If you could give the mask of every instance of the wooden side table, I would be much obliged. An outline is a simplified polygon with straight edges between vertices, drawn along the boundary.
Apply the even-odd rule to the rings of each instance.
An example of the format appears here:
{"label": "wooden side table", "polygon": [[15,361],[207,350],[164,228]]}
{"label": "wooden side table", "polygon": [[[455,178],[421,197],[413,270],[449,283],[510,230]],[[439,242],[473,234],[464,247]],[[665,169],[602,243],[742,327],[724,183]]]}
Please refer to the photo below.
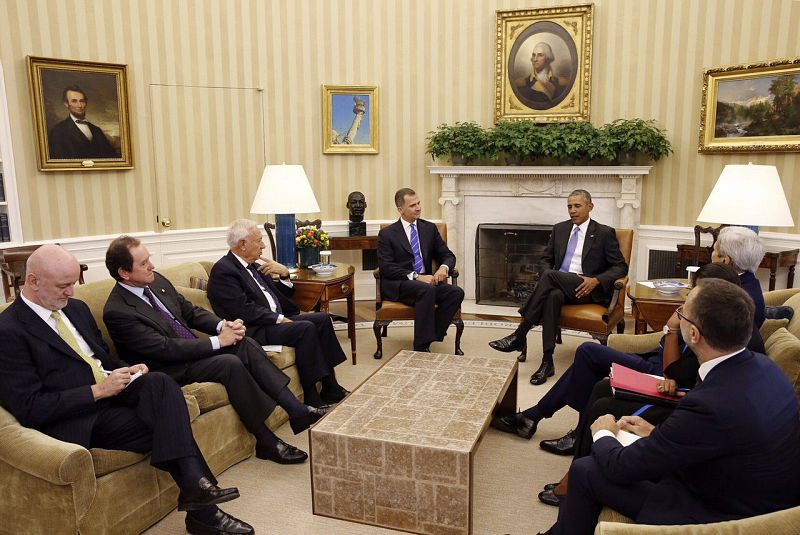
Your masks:
{"label": "wooden side table", "polygon": [[329,249],[333,251],[340,250],[360,250],[362,253],[362,270],[373,270],[378,267],[377,258],[377,243],[378,237],[377,236],[346,236],[330,237]]}
{"label": "wooden side table", "polygon": [[292,280],[295,290],[291,298],[302,311],[314,311],[318,304],[320,310],[328,313],[330,300],[347,299],[347,312],[348,334],[351,346],[352,365],[356,364],[355,302],[354,289],[354,266],[347,264],[338,264],[332,275],[323,277],[319,276],[311,269],[299,268]]}
{"label": "wooden side table", "polygon": [[[778,268],[788,268],[787,284],[787,288],[792,288],[794,279],[795,267],[800,249],[795,249],[778,252],[766,252],[759,266],[760,268],[769,269],[770,273],[769,284],[769,291],[775,290],[776,280],[776,273]],[[678,254],[678,262],[676,266],[676,276],[680,277],[685,274],[685,267],[692,263],[694,251],[694,245],[688,244],[677,244]],[[698,263],[701,265],[710,262],[711,256],[711,247],[706,246],[700,248]]]}
{"label": "wooden side table", "polygon": [[[681,289],[677,295],[660,295],[655,288],[651,288],[641,284],[637,283],[628,286],[627,294],[632,304],[632,312],[635,324],[635,334],[646,334],[648,325],[655,331],[660,331],[664,326],[677,308],[682,305],[685,301],[689,288]],[[688,279],[656,279],[654,280],[683,282],[688,283]]]}

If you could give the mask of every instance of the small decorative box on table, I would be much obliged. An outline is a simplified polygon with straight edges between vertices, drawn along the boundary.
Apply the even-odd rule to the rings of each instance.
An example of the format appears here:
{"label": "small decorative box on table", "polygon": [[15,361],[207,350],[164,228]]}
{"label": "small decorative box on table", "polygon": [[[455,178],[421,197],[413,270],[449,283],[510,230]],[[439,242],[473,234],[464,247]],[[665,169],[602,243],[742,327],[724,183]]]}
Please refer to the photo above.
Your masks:
{"label": "small decorative box on table", "polygon": [[516,411],[517,360],[501,357],[472,357],[408,351],[400,351],[310,430],[313,514],[423,534],[472,534],[473,456],[494,412],[510,414]]}

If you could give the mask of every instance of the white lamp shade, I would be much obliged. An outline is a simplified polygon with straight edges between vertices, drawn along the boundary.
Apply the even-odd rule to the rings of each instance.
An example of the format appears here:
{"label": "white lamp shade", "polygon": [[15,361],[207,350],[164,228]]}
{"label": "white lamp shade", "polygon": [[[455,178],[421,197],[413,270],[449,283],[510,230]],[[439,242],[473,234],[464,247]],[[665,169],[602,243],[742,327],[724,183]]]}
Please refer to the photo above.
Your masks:
{"label": "white lamp shade", "polygon": [[721,224],[759,226],[786,227],[795,226],[776,167],[768,165],[754,165],[750,163],[746,165],[726,165],[700,213],[697,217],[698,221]]}
{"label": "white lamp shade", "polygon": [[321,211],[302,165],[283,165],[266,165],[264,170],[250,210],[251,214],[283,214],[316,213]]}

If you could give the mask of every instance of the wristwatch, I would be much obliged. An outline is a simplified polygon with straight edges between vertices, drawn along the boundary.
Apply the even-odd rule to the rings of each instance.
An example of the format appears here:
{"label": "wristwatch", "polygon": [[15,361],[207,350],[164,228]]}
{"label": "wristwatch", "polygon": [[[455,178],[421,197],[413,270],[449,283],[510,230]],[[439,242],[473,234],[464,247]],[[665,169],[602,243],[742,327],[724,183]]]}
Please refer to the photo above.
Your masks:
{"label": "wristwatch", "polygon": [[671,328],[667,325],[665,325],[662,330],[665,336],[666,335],[672,333],[676,333],[680,332],[680,329],[675,329]]}

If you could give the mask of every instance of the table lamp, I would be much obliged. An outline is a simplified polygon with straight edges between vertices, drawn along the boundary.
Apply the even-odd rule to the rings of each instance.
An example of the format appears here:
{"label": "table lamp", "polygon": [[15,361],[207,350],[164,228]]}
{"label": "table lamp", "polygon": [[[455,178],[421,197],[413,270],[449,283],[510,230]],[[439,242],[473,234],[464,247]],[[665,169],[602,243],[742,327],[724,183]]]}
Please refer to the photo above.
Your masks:
{"label": "table lamp", "polygon": [[291,269],[296,267],[295,228],[295,213],[318,213],[320,209],[305,172],[301,165],[282,165],[266,165],[250,210],[251,214],[274,214],[276,223],[277,261]]}
{"label": "table lamp", "polygon": [[747,226],[758,232],[758,226],[785,227],[795,226],[776,166],[769,165],[756,165],[749,163],[745,165],[726,165],[723,170],[698,217],[698,221],[728,225]]}

